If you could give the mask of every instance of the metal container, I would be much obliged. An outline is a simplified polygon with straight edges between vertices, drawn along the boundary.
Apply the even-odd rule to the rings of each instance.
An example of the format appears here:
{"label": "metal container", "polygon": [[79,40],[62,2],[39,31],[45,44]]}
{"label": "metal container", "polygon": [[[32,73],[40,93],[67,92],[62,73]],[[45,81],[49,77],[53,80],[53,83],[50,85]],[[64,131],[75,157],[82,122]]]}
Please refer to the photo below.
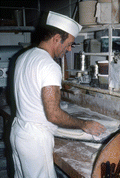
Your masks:
{"label": "metal container", "polygon": [[98,74],[99,83],[99,87],[103,89],[108,89],[108,79],[109,79],[108,75],[106,75]]}
{"label": "metal container", "polygon": [[107,75],[108,75],[108,69],[109,71],[108,66],[108,61],[106,60],[104,61],[97,61],[98,65],[98,74]]}
{"label": "metal container", "polygon": [[109,67],[108,68],[109,64],[109,63],[106,59],[105,61],[97,61],[98,67],[98,75],[99,87],[103,89],[108,89],[108,73]]}

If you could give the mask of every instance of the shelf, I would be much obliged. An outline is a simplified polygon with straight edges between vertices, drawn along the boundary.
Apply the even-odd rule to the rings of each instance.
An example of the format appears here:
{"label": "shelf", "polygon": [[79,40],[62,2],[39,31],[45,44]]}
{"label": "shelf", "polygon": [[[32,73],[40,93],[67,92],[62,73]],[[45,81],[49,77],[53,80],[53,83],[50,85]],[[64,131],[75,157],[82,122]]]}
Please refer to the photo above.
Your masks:
{"label": "shelf", "polygon": [[[109,52],[105,52],[97,53],[87,53],[83,52],[82,54],[86,56],[86,55],[91,56],[109,56]],[[113,53],[112,55],[114,55]]]}
{"label": "shelf", "polygon": [[[100,24],[98,25],[84,26],[79,34],[79,36],[80,36],[84,35],[86,40],[88,38],[87,33],[93,33],[97,31],[105,30],[108,31],[109,44],[108,51],[109,52],[87,52],[81,51],[83,59],[84,60],[86,59],[85,56],[107,56],[108,58],[109,65],[109,69],[108,76],[109,74],[108,83],[108,90],[103,90],[100,88],[95,88],[88,86],[84,86],[80,84],[75,84],[77,83],[72,84],[68,82],[67,83],[67,84],[72,85],[76,86],[75,87],[88,89],[92,91],[96,91],[102,93],[108,94],[120,97],[120,93],[117,87],[116,88],[117,84],[114,81],[113,75],[115,75],[114,72],[114,70],[116,70],[112,64],[114,55],[113,48],[112,38],[113,34],[113,30],[118,29],[120,29],[120,23],[118,24],[103,24],[105,25]],[[72,70],[67,70],[70,71],[80,72],[82,71],[78,70],[70,69]],[[95,59],[93,57],[93,63]],[[92,59],[91,57],[90,60]]]}
{"label": "shelf", "polygon": [[31,32],[35,30],[35,27],[31,26],[0,26],[0,31],[14,31],[27,32]]}
{"label": "shelf", "polygon": [[108,30],[110,25],[112,28],[113,29],[120,29],[120,24],[107,24],[101,25],[103,24],[99,25],[101,24],[96,25],[98,24],[94,25],[88,26],[83,26],[83,27],[80,33],[87,33],[91,32],[95,31],[93,32],[103,30]]}
{"label": "shelf", "polygon": [[100,93],[110,95],[117,97],[120,97],[120,92],[112,91],[111,91],[108,89],[104,89],[88,86],[90,85],[80,84],[74,83],[70,81],[64,80],[63,83],[64,84],[74,87],[81,89],[87,90]]}
{"label": "shelf", "polygon": [[86,72],[78,69],[67,69],[69,70],[65,70],[67,71],[80,72]]}

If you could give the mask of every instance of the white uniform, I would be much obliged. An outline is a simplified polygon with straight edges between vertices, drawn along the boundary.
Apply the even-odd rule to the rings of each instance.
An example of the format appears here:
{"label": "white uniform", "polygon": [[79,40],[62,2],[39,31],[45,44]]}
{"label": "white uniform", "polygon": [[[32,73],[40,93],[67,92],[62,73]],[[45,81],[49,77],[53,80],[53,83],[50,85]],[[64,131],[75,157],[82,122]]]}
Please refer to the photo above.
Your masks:
{"label": "white uniform", "polygon": [[15,95],[17,110],[16,117],[13,122],[11,130],[11,134],[10,138],[13,151],[13,156],[15,168],[15,178],[55,178],[56,174],[54,168],[53,160],[54,134],[57,128],[57,126],[48,121],[45,115],[41,95],[41,89],[46,86],[51,86],[53,85],[61,87],[61,82],[62,78],[60,66],[52,59],[48,52],[39,48],[35,47],[22,54],[17,60],[16,64],[14,80],[15,91]]}

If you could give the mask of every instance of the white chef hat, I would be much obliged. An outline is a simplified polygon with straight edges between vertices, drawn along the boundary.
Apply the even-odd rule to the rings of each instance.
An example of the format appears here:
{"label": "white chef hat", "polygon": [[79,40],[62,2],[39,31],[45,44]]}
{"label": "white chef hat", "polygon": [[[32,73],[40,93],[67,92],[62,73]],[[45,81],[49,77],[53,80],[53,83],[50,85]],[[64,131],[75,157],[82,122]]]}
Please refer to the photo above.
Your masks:
{"label": "white chef hat", "polygon": [[49,11],[46,23],[46,25],[49,25],[60,29],[74,36],[74,37],[78,37],[77,36],[81,30],[82,28],[82,26],[72,19],[66,16],[55,12]]}

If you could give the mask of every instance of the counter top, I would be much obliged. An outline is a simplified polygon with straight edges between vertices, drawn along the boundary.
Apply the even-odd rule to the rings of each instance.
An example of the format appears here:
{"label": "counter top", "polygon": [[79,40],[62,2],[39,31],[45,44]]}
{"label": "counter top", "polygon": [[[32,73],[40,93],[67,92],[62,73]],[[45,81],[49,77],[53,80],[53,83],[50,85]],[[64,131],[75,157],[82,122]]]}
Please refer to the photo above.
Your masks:
{"label": "counter top", "polygon": [[[72,178],[90,178],[91,176],[93,165],[94,156],[95,154],[98,150],[98,148],[96,148],[95,144],[90,144],[90,143],[73,140],[68,139],[56,138],[55,139],[54,157],[54,160],[55,164],[61,168],[64,172]],[[101,146],[99,145],[99,143],[97,147]]]}

